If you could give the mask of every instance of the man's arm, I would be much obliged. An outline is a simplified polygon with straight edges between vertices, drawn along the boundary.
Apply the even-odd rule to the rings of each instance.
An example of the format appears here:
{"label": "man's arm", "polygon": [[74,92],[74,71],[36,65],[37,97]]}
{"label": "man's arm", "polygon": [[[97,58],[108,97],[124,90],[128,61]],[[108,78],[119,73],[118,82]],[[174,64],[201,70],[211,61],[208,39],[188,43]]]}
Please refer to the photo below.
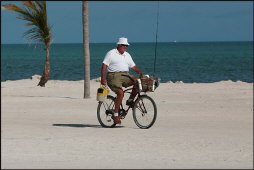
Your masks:
{"label": "man's arm", "polygon": [[101,69],[101,83],[102,85],[106,85],[107,83],[105,78],[105,74],[108,66],[107,65],[103,63]]}
{"label": "man's arm", "polygon": [[136,73],[140,74],[143,74],[143,72],[141,72],[141,71],[137,66],[133,66],[135,67],[132,67],[132,71],[133,69]]}

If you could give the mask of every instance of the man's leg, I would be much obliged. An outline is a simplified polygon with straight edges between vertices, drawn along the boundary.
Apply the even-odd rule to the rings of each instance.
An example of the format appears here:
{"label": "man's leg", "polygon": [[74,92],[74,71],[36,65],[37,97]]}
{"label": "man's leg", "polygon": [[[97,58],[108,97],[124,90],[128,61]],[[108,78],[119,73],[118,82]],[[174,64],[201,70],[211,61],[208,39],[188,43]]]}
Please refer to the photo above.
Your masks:
{"label": "man's leg", "polygon": [[122,89],[120,88],[119,88],[116,93],[117,95],[115,103],[114,116],[113,114],[112,118],[116,124],[121,124],[121,121],[119,115],[119,110],[122,100],[124,96],[124,93]]}
{"label": "man's leg", "polygon": [[138,78],[139,77],[133,76],[132,77],[133,80],[134,78],[135,82],[131,81],[129,81],[126,85],[126,87],[133,86],[132,91],[129,98],[126,103],[128,105],[132,105],[133,102],[135,97],[136,97],[138,90],[138,84],[137,86],[136,81]]}
{"label": "man's leg", "polygon": [[[138,91],[138,87],[136,83],[132,81],[131,80],[129,84],[130,86],[133,85],[133,88],[130,96],[129,99],[134,99],[136,96]],[[136,81],[138,78],[139,77],[133,76],[131,77]]]}
{"label": "man's leg", "polygon": [[129,99],[134,99],[136,96],[138,91],[137,87],[134,87],[137,85],[134,85],[130,96]]}
{"label": "man's leg", "polygon": [[117,92],[117,97],[115,103],[115,107],[114,111],[115,113],[119,113],[119,109],[122,102],[123,96],[124,98],[124,93],[122,89],[119,88]]}

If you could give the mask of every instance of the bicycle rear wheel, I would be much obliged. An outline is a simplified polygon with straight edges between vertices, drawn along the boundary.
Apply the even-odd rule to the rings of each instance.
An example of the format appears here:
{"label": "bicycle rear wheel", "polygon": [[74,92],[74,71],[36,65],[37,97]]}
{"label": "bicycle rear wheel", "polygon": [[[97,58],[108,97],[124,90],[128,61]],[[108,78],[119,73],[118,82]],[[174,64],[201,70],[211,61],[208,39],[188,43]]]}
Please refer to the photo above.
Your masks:
{"label": "bicycle rear wheel", "polygon": [[146,95],[141,95],[140,98],[139,96],[135,102],[133,109],[133,118],[135,123],[139,128],[146,129],[150,128],[155,122],[157,115],[157,108],[155,103],[153,99],[150,97]]}
{"label": "bicycle rear wheel", "polygon": [[97,116],[98,120],[101,125],[102,126],[108,128],[112,128],[116,126],[116,125],[111,117],[113,114],[115,103],[115,98],[112,96],[108,95],[106,100],[102,102],[100,101],[97,108]]}

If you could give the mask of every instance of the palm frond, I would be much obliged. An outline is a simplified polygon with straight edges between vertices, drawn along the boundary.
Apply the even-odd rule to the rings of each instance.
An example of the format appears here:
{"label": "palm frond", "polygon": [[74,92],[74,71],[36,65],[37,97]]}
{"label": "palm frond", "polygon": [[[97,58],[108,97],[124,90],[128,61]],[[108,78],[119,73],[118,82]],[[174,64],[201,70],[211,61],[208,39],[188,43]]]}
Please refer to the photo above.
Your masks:
{"label": "palm frond", "polygon": [[37,34],[35,35],[41,36],[41,32],[40,34],[41,30],[39,28],[35,27],[33,28],[32,28],[27,31],[22,35],[25,36],[29,36],[31,34],[32,35]]}
{"label": "palm frond", "polygon": [[3,5],[5,9],[6,8],[8,10],[10,10],[18,13],[19,14],[17,18],[22,20],[33,21],[33,17],[34,19],[33,15],[34,15],[32,12],[25,8],[23,9],[17,6],[12,4],[7,4],[9,5]]}
{"label": "palm frond", "polygon": [[16,18],[30,22],[33,22],[34,20],[34,19],[31,15],[27,14],[18,14],[20,15]]}
{"label": "palm frond", "polygon": [[7,5],[2,5],[5,9],[20,13],[20,12],[24,12],[25,11],[21,8],[13,4],[5,4]]}
{"label": "palm frond", "polygon": [[34,26],[34,25],[31,21],[30,23],[26,23],[25,26]]}
{"label": "palm frond", "polygon": [[29,8],[36,10],[37,9],[35,4],[31,1],[23,1],[23,3],[22,1],[23,5]]}
{"label": "palm frond", "polygon": [[17,6],[12,4],[4,5],[2,6],[7,9],[18,13],[20,15],[16,18],[27,21],[29,22],[24,25],[29,26],[35,26],[23,34],[29,39],[27,40],[33,40],[37,42],[44,42],[46,46],[46,44],[50,44],[52,38],[51,27],[48,26],[47,20],[46,1],[23,1],[22,4],[23,4],[23,8]]}
{"label": "palm frond", "polygon": [[46,8],[46,2],[44,1],[34,1],[37,6],[38,9],[42,9]]}

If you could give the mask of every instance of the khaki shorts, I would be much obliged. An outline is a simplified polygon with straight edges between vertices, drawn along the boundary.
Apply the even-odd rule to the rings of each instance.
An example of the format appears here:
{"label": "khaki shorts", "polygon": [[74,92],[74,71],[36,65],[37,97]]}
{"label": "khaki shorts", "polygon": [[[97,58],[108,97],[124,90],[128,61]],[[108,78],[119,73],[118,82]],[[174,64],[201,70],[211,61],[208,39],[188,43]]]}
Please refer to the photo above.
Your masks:
{"label": "khaki shorts", "polygon": [[117,92],[119,88],[122,89],[122,87],[127,87],[130,82],[131,81],[132,81],[129,77],[123,76],[125,75],[132,76],[127,72],[108,72],[107,75],[106,80],[107,78],[107,84],[110,88],[110,89],[116,93],[117,93]]}

